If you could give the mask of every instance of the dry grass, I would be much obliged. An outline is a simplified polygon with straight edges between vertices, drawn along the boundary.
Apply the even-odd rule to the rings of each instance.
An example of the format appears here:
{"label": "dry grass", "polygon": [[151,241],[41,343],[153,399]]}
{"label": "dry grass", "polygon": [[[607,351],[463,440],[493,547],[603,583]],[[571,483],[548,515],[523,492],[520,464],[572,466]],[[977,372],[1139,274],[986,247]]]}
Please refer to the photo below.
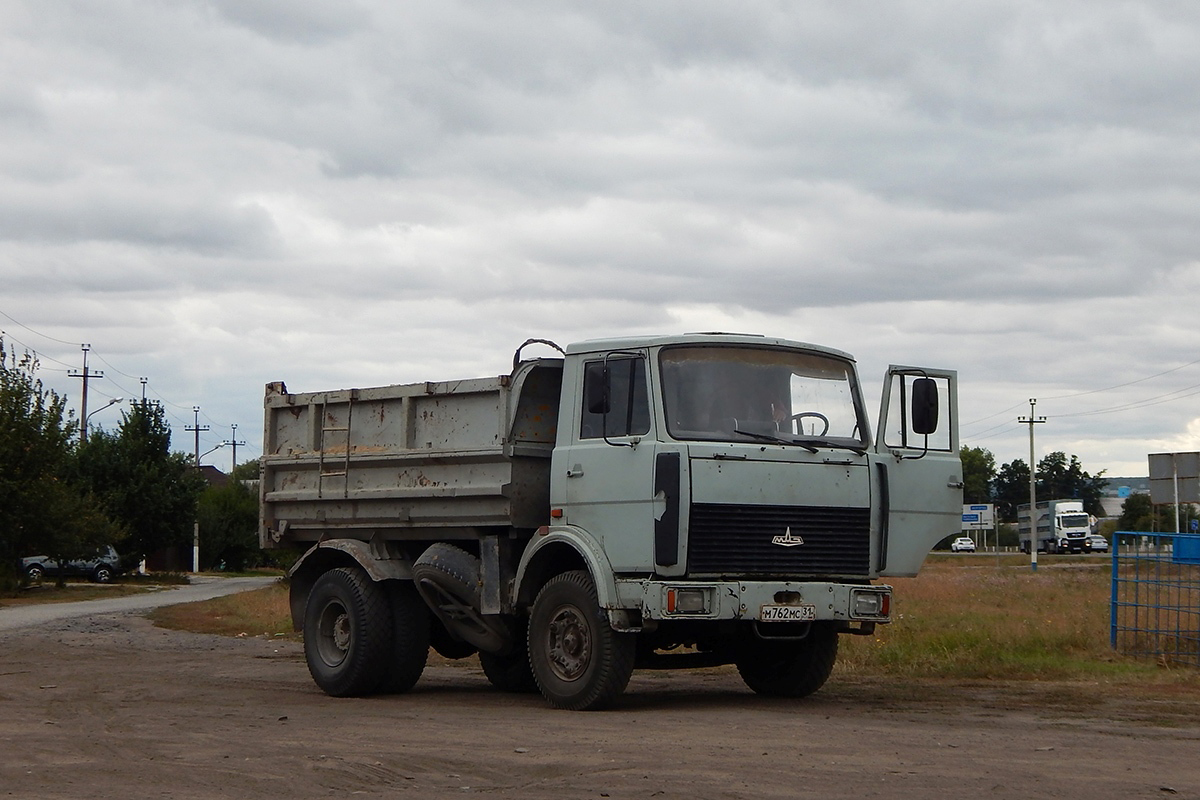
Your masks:
{"label": "dry grass", "polygon": [[299,637],[292,630],[287,586],[280,582],[264,588],[200,602],[163,607],[155,610],[149,616],[157,625],[171,629],[231,636],[280,636]]}
{"label": "dry grass", "polygon": [[145,589],[137,586],[122,584],[75,584],[69,583],[61,589],[55,585],[54,579],[50,579],[42,583],[22,590],[15,596],[0,598],[0,607],[11,606],[20,606],[61,603],[103,599],[142,593]]}
{"label": "dry grass", "polygon": [[[904,676],[977,680],[1046,680],[1145,679],[1161,672],[1153,664],[1120,656],[1110,648],[1110,567],[1108,561],[1049,559],[1036,573],[1009,560],[996,568],[994,557],[977,556],[968,560],[931,559],[917,578],[894,580],[893,624],[878,627],[875,636],[843,638],[838,668],[846,675],[900,674]],[[1178,673],[1184,681],[1197,681],[1198,673],[1185,671]]]}

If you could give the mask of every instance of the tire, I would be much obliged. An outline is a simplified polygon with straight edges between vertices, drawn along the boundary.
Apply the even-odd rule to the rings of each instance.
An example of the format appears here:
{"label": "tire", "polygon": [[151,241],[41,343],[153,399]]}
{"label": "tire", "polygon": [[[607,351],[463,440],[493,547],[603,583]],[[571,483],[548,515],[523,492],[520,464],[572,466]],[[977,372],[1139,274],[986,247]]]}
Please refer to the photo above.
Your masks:
{"label": "tire", "polygon": [[479,559],[457,546],[437,542],[426,549],[413,564],[413,579],[419,593],[434,614],[453,636],[472,645],[480,651],[493,652],[507,652],[514,644],[504,621],[497,616],[484,616],[479,611]]}
{"label": "tire", "polygon": [[470,643],[457,638],[451,634],[440,620],[435,617],[431,619],[431,645],[437,653],[447,659],[456,660],[466,658],[479,652],[477,647]]}
{"label": "tire", "polygon": [[799,641],[783,641],[755,640],[735,662],[745,684],[756,693],[768,696],[800,698],[808,696],[820,689],[830,676],[836,659],[838,644],[837,632],[830,625],[813,623],[808,636]]}
{"label": "tire", "polygon": [[533,674],[529,659],[525,632],[518,623],[510,624],[515,644],[509,653],[502,655],[485,652],[479,652],[479,659],[483,672],[493,686],[502,691],[512,693],[534,693],[538,691],[538,686]]}
{"label": "tire", "polygon": [[108,583],[112,581],[114,576],[114,571],[112,567],[105,564],[101,564],[94,569],[91,577],[94,582],[99,583]]}
{"label": "tire", "polygon": [[45,576],[45,570],[43,566],[38,564],[34,564],[29,566],[26,571],[26,576],[31,583],[41,582]]}
{"label": "tire", "polygon": [[381,685],[393,652],[393,624],[388,599],[384,589],[358,568],[338,568],[325,573],[316,581],[307,600],[304,625],[304,649],[309,671],[317,685],[329,695],[339,697],[371,694]]}
{"label": "tire", "polygon": [[542,588],[534,602],[529,622],[528,643],[530,665],[538,688],[553,707],[569,710],[598,710],[611,705],[624,690],[632,674],[636,650],[636,636],[614,632],[599,604],[594,584],[586,571],[570,571],[555,576]]}
{"label": "tire", "polygon": [[430,643],[430,614],[411,581],[394,581],[384,583],[391,614],[392,626],[392,651],[386,674],[379,690],[386,693],[405,693],[417,683],[426,665]]}

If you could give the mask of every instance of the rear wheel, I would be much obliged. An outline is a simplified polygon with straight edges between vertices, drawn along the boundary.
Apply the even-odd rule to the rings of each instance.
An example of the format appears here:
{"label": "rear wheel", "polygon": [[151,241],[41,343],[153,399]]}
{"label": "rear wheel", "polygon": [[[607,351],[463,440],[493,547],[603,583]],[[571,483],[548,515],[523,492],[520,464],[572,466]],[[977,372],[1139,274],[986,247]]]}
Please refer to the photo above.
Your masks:
{"label": "rear wheel", "polygon": [[598,602],[595,586],[587,572],[571,571],[553,577],[539,592],[531,611],[528,638],[529,657],[534,678],[543,696],[555,707],[571,710],[596,710],[610,705],[624,690],[632,674],[635,655],[635,636],[614,631]]}
{"label": "rear wheel", "polygon": [[514,644],[511,650],[503,654],[480,652],[479,659],[483,672],[493,686],[502,691],[514,693],[530,693],[538,691],[538,686],[534,678],[528,654],[526,630],[527,626],[514,621],[510,626],[512,633]]}
{"label": "rear wheel", "polygon": [[28,567],[26,571],[26,576],[30,582],[40,582],[45,576],[45,570],[41,565],[35,564]]}
{"label": "rear wheel", "polygon": [[310,673],[319,687],[331,696],[355,696],[368,694],[380,687],[392,653],[393,636],[391,612],[385,591],[359,568],[338,568],[323,574],[313,586],[306,605],[304,629],[304,650]]}
{"label": "rear wheel", "polygon": [[393,581],[384,584],[391,612],[392,628],[392,644],[390,661],[380,689],[389,693],[404,693],[417,683],[426,665],[430,643],[430,614],[411,581]]}
{"label": "rear wheel", "polygon": [[757,693],[770,696],[805,697],[819,690],[830,676],[836,659],[838,643],[836,631],[828,624],[813,623],[808,635],[800,641],[755,640],[736,660],[737,668],[746,685]]}

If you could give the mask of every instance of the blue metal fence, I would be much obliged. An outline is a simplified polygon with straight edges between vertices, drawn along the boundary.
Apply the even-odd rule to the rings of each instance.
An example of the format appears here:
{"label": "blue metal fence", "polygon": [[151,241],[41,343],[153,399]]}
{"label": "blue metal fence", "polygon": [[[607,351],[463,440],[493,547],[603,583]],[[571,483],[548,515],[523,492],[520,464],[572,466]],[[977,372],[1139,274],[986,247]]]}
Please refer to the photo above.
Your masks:
{"label": "blue metal fence", "polygon": [[1152,658],[1162,663],[1200,666],[1200,535],[1127,532],[1116,532],[1112,538],[1111,645],[1116,650],[1130,656]]}

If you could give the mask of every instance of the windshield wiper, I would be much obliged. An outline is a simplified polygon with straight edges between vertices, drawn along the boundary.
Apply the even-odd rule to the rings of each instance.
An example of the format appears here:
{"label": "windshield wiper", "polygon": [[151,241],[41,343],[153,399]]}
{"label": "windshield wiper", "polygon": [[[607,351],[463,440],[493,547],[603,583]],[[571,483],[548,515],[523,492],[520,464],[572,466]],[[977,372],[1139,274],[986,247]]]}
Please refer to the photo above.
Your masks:
{"label": "windshield wiper", "polygon": [[814,447],[825,447],[833,449],[842,449],[850,451],[861,456],[866,455],[867,451],[866,449],[849,445],[831,442],[823,440],[805,440],[803,441],[797,440],[793,443],[807,447],[815,452]]}
{"label": "windshield wiper", "polygon": [[734,428],[734,432],[738,434],[743,435],[760,440],[779,444],[792,445],[797,445],[802,447],[814,454],[819,452],[816,448],[805,442],[785,438],[777,436]]}

